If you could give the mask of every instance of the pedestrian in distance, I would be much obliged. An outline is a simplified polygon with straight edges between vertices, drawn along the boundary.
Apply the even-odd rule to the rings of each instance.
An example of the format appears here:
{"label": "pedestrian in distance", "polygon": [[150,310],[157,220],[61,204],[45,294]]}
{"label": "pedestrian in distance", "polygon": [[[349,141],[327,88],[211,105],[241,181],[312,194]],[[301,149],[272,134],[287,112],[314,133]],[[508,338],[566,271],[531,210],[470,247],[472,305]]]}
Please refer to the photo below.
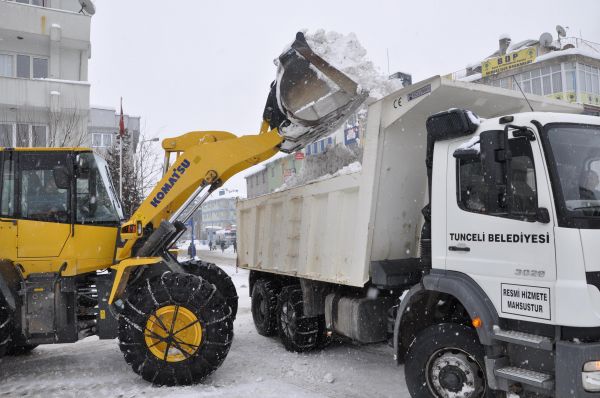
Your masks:
{"label": "pedestrian in distance", "polygon": [[233,245],[234,253],[237,253],[237,242],[235,241],[233,241]]}
{"label": "pedestrian in distance", "polygon": [[212,241],[213,240],[209,240],[208,247],[209,245],[209,251],[212,251],[213,250]]}
{"label": "pedestrian in distance", "polygon": [[222,251],[222,253],[224,253],[225,247],[225,242],[223,241],[220,242],[220,247]]}

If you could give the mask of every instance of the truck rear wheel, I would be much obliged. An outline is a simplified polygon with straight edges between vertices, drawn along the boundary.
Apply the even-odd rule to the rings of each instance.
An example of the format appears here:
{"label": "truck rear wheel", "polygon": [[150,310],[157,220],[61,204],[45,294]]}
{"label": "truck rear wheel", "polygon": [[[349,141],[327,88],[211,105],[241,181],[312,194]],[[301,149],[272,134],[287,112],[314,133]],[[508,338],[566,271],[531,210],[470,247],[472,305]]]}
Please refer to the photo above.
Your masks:
{"label": "truck rear wheel", "polygon": [[215,285],[232,310],[232,314],[234,321],[237,313],[238,303],[238,295],[234,284],[231,278],[228,274],[215,264],[198,260],[190,260],[180,264],[186,272],[199,276],[202,278]]}
{"label": "truck rear wheel", "polygon": [[265,336],[274,336],[277,332],[277,307],[278,297],[280,289],[278,284],[274,281],[265,279],[258,279],[254,284],[252,291],[251,302],[251,310],[254,323],[256,329],[259,334]]}
{"label": "truck rear wheel", "polygon": [[10,342],[8,346],[6,352],[7,355],[15,356],[28,354],[30,352],[35,349],[38,345],[26,344],[14,344],[14,342]]}
{"label": "truck rear wheel", "polygon": [[318,317],[304,317],[303,296],[301,287],[297,285],[292,285],[283,288],[278,300],[277,311],[277,321],[278,333],[284,346],[288,351],[297,352],[303,352],[311,350],[318,347],[322,342],[319,337],[323,330]]}
{"label": "truck rear wheel", "polygon": [[431,397],[442,398],[454,397],[459,398],[485,398],[493,396],[487,385],[484,363],[484,350],[474,330],[463,325],[451,323],[444,323],[431,326],[419,333],[408,349],[405,361],[405,376],[408,389],[413,398],[427,398]]}
{"label": "truck rear wheel", "polygon": [[134,287],[126,297],[123,311],[119,319],[119,334],[120,348],[132,369],[146,380],[158,385],[188,385],[200,382],[219,367],[227,355],[233,338],[233,322],[231,310],[215,286],[194,275],[167,272]]}

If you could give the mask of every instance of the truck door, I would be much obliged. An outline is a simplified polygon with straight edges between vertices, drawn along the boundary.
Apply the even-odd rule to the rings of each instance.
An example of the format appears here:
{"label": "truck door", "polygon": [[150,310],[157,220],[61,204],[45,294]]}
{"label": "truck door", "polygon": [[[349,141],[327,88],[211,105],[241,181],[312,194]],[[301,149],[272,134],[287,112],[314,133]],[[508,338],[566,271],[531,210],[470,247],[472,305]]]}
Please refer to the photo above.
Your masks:
{"label": "truck door", "polygon": [[516,138],[509,132],[509,147],[512,153],[512,159],[509,164],[494,163],[498,167],[503,168],[504,182],[491,184],[485,177],[480,157],[467,160],[454,158],[453,153],[461,143],[450,144],[447,167],[447,200],[446,269],[462,272],[473,278],[484,290],[492,301],[501,317],[541,321],[551,321],[553,316],[553,293],[556,271],[552,211],[546,220],[539,216],[540,208],[551,209],[552,203],[539,140],[522,137]]}

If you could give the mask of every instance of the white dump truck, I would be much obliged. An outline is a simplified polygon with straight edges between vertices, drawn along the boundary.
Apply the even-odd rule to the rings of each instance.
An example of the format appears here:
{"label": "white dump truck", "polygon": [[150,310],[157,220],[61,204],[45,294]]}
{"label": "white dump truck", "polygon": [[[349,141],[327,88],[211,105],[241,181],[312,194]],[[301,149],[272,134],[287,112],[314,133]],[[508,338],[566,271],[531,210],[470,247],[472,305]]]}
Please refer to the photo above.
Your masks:
{"label": "white dump truck", "polygon": [[264,335],[279,334],[287,350],[302,351],[322,347],[333,333],[364,344],[391,340],[396,361],[405,363],[406,382],[413,397],[499,397],[505,392],[562,397],[600,397],[600,139],[600,117],[584,115],[581,106],[502,89],[433,77],[387,96],[369,107],[361,171],[238,202],[238,266],[250,270],[252,313],[257,331]]}

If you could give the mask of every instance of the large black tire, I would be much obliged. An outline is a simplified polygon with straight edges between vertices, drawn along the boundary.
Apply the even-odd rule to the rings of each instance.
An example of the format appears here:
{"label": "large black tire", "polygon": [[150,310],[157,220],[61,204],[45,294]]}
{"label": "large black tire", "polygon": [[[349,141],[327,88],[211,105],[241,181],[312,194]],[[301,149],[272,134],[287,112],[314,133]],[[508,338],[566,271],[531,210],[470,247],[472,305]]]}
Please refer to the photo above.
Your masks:
{"label": "large black tire", "polygon": [[321,335],[323,332],[321,323],[319,317],[304,317],[303,295],[301,287],[297,285],[293,285],[284,287],[279,295],[277,307],[277,326],[279,336],[286,350],[294,352],[302,352],[309,351],[318,347],[322,342]]}
{"label": "large black tire", "polygon": [[28,354],[38,346],[38,345],[18,343],[13,334],[12,341],[8,345],[6,351],[6,355],[16,356]]}
{"label": "large black tire", "polygon": [[279,293],[281,289],[278,283],[274,281],[265,279],[258,279],[253,286],[251,298],[251,310],[254,323],[256,329],[259,334],[265,336],[274,336],[277,332],[277,306]]}
{"label": "large black tire", "polygon": [[227,273],[213,263],[210,263],[199,260],[192,260],[181,263],[181,265],[185,271],[194,275],[200,276],[202,278],[215,285],[221,294],[226,300],[227,304],[232,308],[232,314],[234,321],[237,314],[238,304],[238,295],[234,283]]}
{"label": "large black tire", "polygon": [[4,356],[10,344],[11,340],[13,325],[13,313],[1,293],[0,295],[0,359]]}
{"label": "large black tire", "polygon": [[[120,349],[124,354],[126,362],[130,364],[135,372],[139,374],[146,380],[156,385],[188,385],[200,382],[218,368],[227,356],[233,337],[233,321],[230,308],[214,285],[194,275],[167,272],[132,288],[127,294],[123,311],[119,319],[119,333]],[[196,329],[200,324],[200,337],[196,346],[184,341],[179,333]],[[166,326],[160,319],[160,311],[175,308],[171,320],[178,321],[178,316],[189,314],[192,318],[184,318],[185,322],[176,324],[165,319]],[[152,350],[154,345],[158,348],[165,347],[160,357]],[[181,359],[170,359],[171,350],[175,351],[174,355]],[[163,332],[158,336],[156,330],[162,327]],[[158,339],[151,345],[149,339]],[[189,319],[195,319],[192,323],[187,323]]]}
{"label": "large black tire", "polygon": [[418,334],[408,349],[405,359],[405,380],[412,398],[425,398],[451,396],[459,398],[488,398],[496,395],[489,389],[486,378],[484,356],[484,347],[480,344],[477,334],[473,329],[463,325],[452,323],[442,323],[428,327]]}

